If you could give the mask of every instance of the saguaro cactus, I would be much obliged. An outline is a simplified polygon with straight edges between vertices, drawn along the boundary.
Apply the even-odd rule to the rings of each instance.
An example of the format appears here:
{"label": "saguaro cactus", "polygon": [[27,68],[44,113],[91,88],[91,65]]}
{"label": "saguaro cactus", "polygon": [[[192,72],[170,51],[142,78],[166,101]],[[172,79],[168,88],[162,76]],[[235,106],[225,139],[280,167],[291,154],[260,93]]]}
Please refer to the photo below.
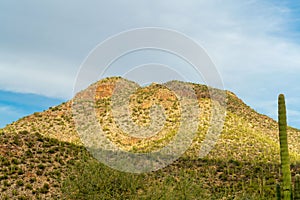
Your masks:
{"label": "saguaro cactus", "polygon": [[280,184],[276,184],[276,200],[281,200],[281,195]]}
{"label": "saguaro cactus", "polygon": [[300,200],[300,176],[298,173],[295,177],[294,193],[294,200]]}
{"label": "saguaro cactus", "polygon": [[282,188],[283,196],[284,200],[290,200],[292,191],[291,184],[291,179],[290,164],[288,147],[287,136],[287,127],[286,112],[285,99],[283,94],[280,94],[278,98],[278,119],[279,129],[280,147],[281,167],[282,174],[282,178],[283,182],[282,183]]}

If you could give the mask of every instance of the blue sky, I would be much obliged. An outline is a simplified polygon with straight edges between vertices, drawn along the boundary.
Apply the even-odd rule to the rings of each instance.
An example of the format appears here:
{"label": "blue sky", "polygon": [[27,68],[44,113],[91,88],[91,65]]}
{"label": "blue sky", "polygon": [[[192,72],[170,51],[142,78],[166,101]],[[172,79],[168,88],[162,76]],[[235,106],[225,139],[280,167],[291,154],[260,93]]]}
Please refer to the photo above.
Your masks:
{"label": "blue sky", "polygon": [[290,125],[300,128],[300,78],[300,2],[295,0],[284,1],[274,0],[229,0],[225,1],[217,0],[193,0],[183,1],[175,0],[155,1],[135,0],[128,1],[116,0],[109,1],[49,0],[45,1],[31,0],[24,1],[10,0],[2,0],[0,4],[0,120],[0,128],[21,117],[37,111],[41,111],[71,98],[76,75],[82,62],[93,48],[105,39],[122,31],[134,28],[147,27],[159,27],[173,29],[183,33],[190,37],[203,46],[214,62],[222,77],[225,89],[233,91],[249,105],[261,113],[277,118],[277,97],[279,93],[285,93],[288,110],[288,120]]}
{"label": "blue sky", "polygon": [[18,119],[23,116],[26,116],[33,113],[38,111],[42,111],[49,108],[51,106],[60,104],[62,101],[61,99],[49,98],[44,96],[32,94],[23,94],[12,92],[4,91],[0,91],[0,126],[4,126],[11,123],[13,121]]}

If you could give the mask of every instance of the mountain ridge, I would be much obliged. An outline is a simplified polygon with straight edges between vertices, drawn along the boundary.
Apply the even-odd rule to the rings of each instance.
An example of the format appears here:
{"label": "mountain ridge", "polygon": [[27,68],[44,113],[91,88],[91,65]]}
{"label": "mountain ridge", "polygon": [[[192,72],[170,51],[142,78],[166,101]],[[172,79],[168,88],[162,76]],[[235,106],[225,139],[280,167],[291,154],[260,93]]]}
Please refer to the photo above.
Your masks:
{"label": "mountain ridge", "polygon": [[[25,117],[3,128],[2,130],[8,132],[16,132],[25,130],[31,132],[37,132],[48,137],[52,137],[65,142],[70,142],[76,144],[82,144],[75,128],[74,127],[75,125],[73,119],[72,106],[73,100],[71,100],[51,108],[43,112],[33,114]],[[224,131],[229,133],[233,129],[238,132],[237,127],[239,127],[249,132],[259,132],[263,135],[257,135],[260,137],[268,136],[266,140],[274,143],[272,144],[278,147],[277,122],[270,117],[258,113],[247,105],[233,93],[229,91],[226,91],[226,103],[227,114],[222,135],[224,135]],[[93,84],[88,88],[78,93],[85,95],[92,86],[98,85],[96,93],[96,99],[99,98],[101,100],[108,98],[112,95],[115,82],[123,78],[117,77],[112,77],[110,78],[106,78]],[[199,105],[205,105],[202,109],[204,110],[209,109],[207,104],[211,103],[207,100],[209,97],[209,93],[207,86],[193,83],[184,83],[187,84],[192,85],[199,101]],[[299,130],[289,127],[289,137],[291,154],[295,153],[300,155],[300,151],[297,145],[300,145],[299,134]],[[141,93],[146,93],[144,90],[152,89],[154,92],[156,86],[160,87],[160,84],[154,84],[142,89]],[[207,131],[207,125],[208,119],[202,123],[203,127],[202,133],[203,132]],[[149,117],[143,115],[148,122]],[[138,114],[132,115],[138,119]],[[209,118],[208,113],[204,117]],[[138,100],[143,102],[143,99]],[[139,105],[137,103],[133,105]],[[108,104],[106,100],[106,105]],[[203,140],[204,135],[202,135]]]}
{"label": "mountain ridge", "polygon": [[[266,116],[258,113],[247,105],[232,92],[226,90],[226,116],[223,129],[214,147],[207,156],[199,159],[199,151],[202,146],[210,124],[211,104],[208,88],[204,85],[189,83],[180,83],[189,85],[194,89],[200,110],[198,129],[196,135],[187,151],[173,163],[157,171],[135,175],[114,170],[95,160],[82,144],[73,119],[74,115],[74,99],[66,102],[42,112],[38,112],[20,119],[0,130],[0,199],[7,199],[274,199],[276,192],[276,183],[280,180],[279,169],[280,164],[279,150],[278,126],[276,121]],[[96,95],[94,104],[95,114],[107,137],[120,148],[125,151],[135,153],[156,151],[164,146],[172,140],[178,128],[180,110],[177,98],[168,88],[159,84],[152,84],[143,88],[138,87],[135,93],[131,95],[129,106],[132,122],[146,128],[151,121],[149,116],[151,105],[162,104],[166,117],[166,128],[157,134],[146,139],[135,138],[123,132],[121,128],[116,124],[111,113],[111,97],[116,83],[120,78],[114,77],[101,80],[76,95],[89,97],[96,89]],[[293,176],[300,171],[300,131],[288,126],[288,137],[292,172]]]}

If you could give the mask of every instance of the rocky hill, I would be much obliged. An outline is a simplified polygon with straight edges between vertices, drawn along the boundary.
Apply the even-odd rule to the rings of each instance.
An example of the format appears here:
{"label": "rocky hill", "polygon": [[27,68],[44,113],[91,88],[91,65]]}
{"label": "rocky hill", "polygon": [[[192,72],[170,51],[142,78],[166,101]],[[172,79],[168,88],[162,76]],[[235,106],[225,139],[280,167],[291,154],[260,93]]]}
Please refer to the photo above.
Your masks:
{"label": "rocky hill", "polygon": [[[96,163],[86,150],[82,146],[82,142],[78,134],[73,116],[77,114],[73,109],[77,99],[90,99],[95,90],[93,109],[95,108],[95,115],[105,134],[112,142],[125,151],[143,153],[156,151],[166,145],[173,140],[180,125],[180,116],[183,111],[180,106],[178,97],[166,86],[154,83],[144,88],[136,87],[136,92],[131,95],[128,106],[131,116],[131,120],[136,124],[147,129],[151,123],[151,106],[160,104],[165,116],[163,127],[158,133],[146,138],[135,137],[126,133],[123,129],[127,122],[122,120],[123,128],[118,124],[112,111],[113,106],[111,101],[118,82],[125,79],[114,77],[101,80],[82,91],[78,93],[74,99],[45,111],[32,114],[13,123],[0,130],[0,155],[1,160],[0,164],[1,198],[45,199],[74,198],[78,195],[85,199],[81,190],[83,186],[75,186],[71,180],[84,182],[88,185],[87,179],[80,179],[81,175],[91,175],[86,172],[80,172],[77,163],[83,160],[90,164],[84,165],[87,169],[91,166],[97,166],[91,169],[108,172],[109,168]],[[223,130],[215,146],[209,154],[203,158],[199,159],[199,152],[211,123],[211,115],[213,102],[210,98],[210,92],[206,86],[192,83],[179,83],[193,88],[200,109],[197,133],[186,153],[175,163],[161,170],[143,175],[132,175],[114,171],[110,172],[116,176],[105,175],[106,184],[112,184],[111,192],[122,196],[115,196],[107,191],[102,184],[100,189],[108,193],[103,196],[88,187],[93,193],[85,192],[93,198],[106,198],[123,199],[123,197],[133,199],[138,195],[146,200],[152,192],[159,190],[158,185],[170,192],[161,196],[167,198],[178,195],[182,182],[186,181],[193,190],[207,194],[203,196],[192,193],[190,199],[205,198],[230,199],[246,197],[255,199],[260,195],[264,198],[272,198],[275,193],[275,184],[278,179],[279,151],[278,126],[277,122],[267,116],[259,114],[248,106],[232,92],[226,91],[226,115]],[[288,131],[288,137],[293,173],[299,171],[300,155],[300,131],[289,126]],[[117,177],[122,177],[127,180],[134,180],[138,183],[134,187],[125,181],[126,190],[115,191],[114,189],[122,187],[110,182]],[[195,181],[201,181],[201,186],[195,185]],[[169,85],[176,84],[176,81],[167,83]],[[146,183],[142,180],[152,181],[153,183]],[[255,191],[252,196],[246,196]]]}

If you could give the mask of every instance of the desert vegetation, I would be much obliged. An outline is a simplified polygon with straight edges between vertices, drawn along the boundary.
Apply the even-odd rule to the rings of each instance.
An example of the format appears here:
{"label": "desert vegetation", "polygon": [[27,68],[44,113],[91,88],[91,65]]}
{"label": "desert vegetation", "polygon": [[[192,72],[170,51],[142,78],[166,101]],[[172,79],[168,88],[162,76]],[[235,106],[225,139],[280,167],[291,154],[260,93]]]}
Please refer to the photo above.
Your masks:
{"label": "desert vegetation", "polygon": [[[293,199],[299,199],[299,195],[296,191],[300,186],[299,180],[300,162],[300,131],[282,124],[279,136],[278,122],[264,115],[257,113],[231,92],[227,91],[226,117],[223,130],[214,148],[207,156],[200,158],[198,153],[209,127],[212,100],[211,102],[207,86],[190,83],[184,83],[194,87],[201,112],[199,116],[199,125],[196,136],[189,148],[181,157],[169,166],[154,172],[134,174],[117,171],[95,160],[83,146],[76,129],[72,111],[72,100],[43,112],[33,114],[17,121],[0,130],[0,199],[274,199],[284,197],[288,187]],[[116,81],[121,78],[107,78],[94,84],[77,95],[84,96],[88,94],[92,87],[97,90],[94,107],[98,121],[102,126],[107,137],[122,149],[133,153],[154,151],[166,145],[175,135],[179,123],[180,107],[176,98],[172,92],[160,84],[153,84],[145,88],[139,88],[136,93],[132,95],[129,104],[133,122],[141,126],[147,127],[150,123],[150,109],[152,104],[161,104],[166,117],[164,129],[156,135],[148,139],[140,139],[129,136],[118,126],[111,111],[111,97]],[[288,151],[288,157],[284,157]]]}

